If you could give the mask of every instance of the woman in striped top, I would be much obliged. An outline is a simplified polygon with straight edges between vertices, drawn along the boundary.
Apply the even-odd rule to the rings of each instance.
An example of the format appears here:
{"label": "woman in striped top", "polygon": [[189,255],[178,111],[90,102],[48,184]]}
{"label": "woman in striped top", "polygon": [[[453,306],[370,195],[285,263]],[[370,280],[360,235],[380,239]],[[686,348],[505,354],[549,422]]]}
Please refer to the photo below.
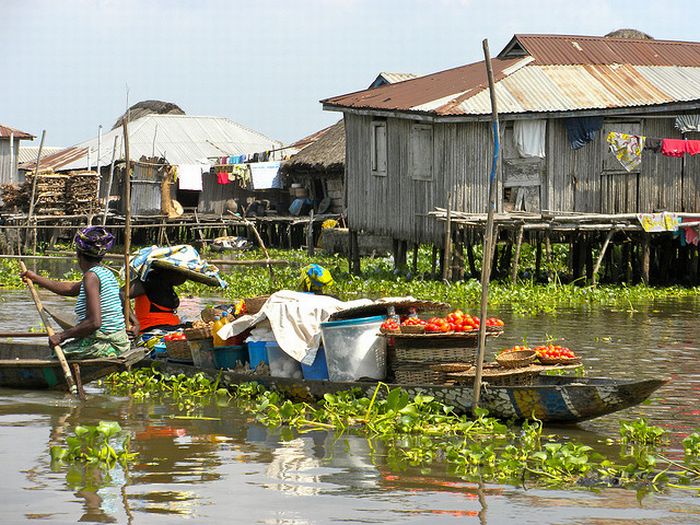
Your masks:
{"label": "woman in striped top", "polygon": [[81,359],[117,356],[129,349],[130,344],[125,328],[125,324],[118,282],[110,270],[101,265],[102,258],[114,242],[113,236],[102,227],[88,227],[77,233],[75,239],[78,263],[83,273],[83,279],[79,282],[67,282],[48,279],[30,271],[24,272],[22,276],[59,295],[66,296],[77,296],[75,311],[79,323],[74,327],[49,337],[50,347],[61,345],[66,356],[73,359]]}

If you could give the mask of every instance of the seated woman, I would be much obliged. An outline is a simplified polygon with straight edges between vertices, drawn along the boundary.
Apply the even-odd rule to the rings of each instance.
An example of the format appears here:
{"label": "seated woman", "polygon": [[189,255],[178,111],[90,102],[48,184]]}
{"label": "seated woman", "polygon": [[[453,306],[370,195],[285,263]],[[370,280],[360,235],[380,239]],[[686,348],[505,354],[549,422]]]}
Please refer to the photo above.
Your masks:
{"label": "seated woman", "polygon": [[133,280],[130,287],[129,296],[134,299],[134,309],[130,317],[134,327],[134,333],[142,334],[147,331],[155,329],[171,330],[181,326],[181,321],[176,311],[179,306],[179,297],[173,288],[184,283],[188,278],[177,272],[154,268],[149,272],[145,281]]}
{"label": "seated woman", "polygon": [[49,337],[49,343],[52,348],[57,345],[61,346],[67,358],[82,359],[117,356],[127,351],[131,347],[125,328],[125,323],[118,282],[110,270],[101,265],[102,258],[114,243],[114,237],[102,227],[88,227],[78,232],[74,238],[79,266],[84,275],[80,282],[69,282],[52,280],[41,276],[31,271],[23,272],[22,279],[28,279],[61,296],[77,296],[75,312],[79,322],[74,327]]}
{"label": "seated woman", "polygon": [[317,264],[310,264],[301,269],[300,278],[300,287],[302,292],[313,293],[319,295],[329,295],[328,290],[334,283],[333,277],[327,269]]}

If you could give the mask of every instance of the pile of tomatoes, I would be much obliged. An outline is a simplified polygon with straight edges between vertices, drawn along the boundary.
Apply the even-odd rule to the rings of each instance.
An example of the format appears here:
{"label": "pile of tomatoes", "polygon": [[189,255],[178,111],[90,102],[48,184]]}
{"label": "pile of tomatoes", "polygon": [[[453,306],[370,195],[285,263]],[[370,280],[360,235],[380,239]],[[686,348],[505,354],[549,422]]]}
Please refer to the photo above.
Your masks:
{"label": "pile of tomatoes", "polygon": [[501,350],[502,351],[498,353],[504,353],[520,351],[527,351],[531,350],[528,346],[524,345],[515,345],[515,346]]}
{"label": "pile of tomatoes", "polygon": [[380,327],[380,331],[385,333],[390,332],[400,332],[400,327],[399,323],[395,320],[390,318],[383,322]]}
{"label": "pile of tomatoes", "polygon": [[424,326],[428,323],[427,322],[417,317],[407,317],[401,324],[401,326]]}
{"label": "pile of tomatoes", "polygon": [[[466,314],[459,309],[447,315],[445,318],[440,318],[434,317],[428,320],[426,327],[426,332],[446,332],[450,331],[459,332],[468,332],[478,330],[480,326],[480,321],[479,317],[473,316]],[[498,318],[492,317],[487,319],[486,324],[487,327],[500,327],[504,326],[504,322]]]}
{"label": "pile of tomatoes", "polygon": [[550,344],[548,345],[538,346],[534,348],[534,349],[538,356],[547,359],[572,359],[577,358],[573,351],[568,348],[557,345]]}
{"label": "pile of tomatoes", "polygon": [[175,333],[166,334],[163,338],[164,341],[182,341],[186,340],[186,337],[183,332],[173,332]]}

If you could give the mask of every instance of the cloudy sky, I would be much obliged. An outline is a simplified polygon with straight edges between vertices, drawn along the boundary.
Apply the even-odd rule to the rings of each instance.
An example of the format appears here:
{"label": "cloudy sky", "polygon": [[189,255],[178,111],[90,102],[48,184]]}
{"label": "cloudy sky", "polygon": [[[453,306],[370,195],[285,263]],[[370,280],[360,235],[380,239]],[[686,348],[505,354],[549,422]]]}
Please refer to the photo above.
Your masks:
{"label": "cloudy sky", "polygon": [[481,60],[481,39],[489,38],[492,55],[496,55],[514,33],[604,34],[620,27],[634,27],[661,39],[700,40],[696,0],[628,1],[609,0],[561,1],[549,0],[51,0],[0,0],[0,123],[39,135],[46,128],[48,145],[68,146],[95,136],[98,124],[109,129],[126,107],[127,89],[130,104],[147,98],[176,102],[187,114],[225,116],[284,142],[290,142],[336,121],[340,115],[323,111],[318,100],[367,87],[380,71],[428,73]]}

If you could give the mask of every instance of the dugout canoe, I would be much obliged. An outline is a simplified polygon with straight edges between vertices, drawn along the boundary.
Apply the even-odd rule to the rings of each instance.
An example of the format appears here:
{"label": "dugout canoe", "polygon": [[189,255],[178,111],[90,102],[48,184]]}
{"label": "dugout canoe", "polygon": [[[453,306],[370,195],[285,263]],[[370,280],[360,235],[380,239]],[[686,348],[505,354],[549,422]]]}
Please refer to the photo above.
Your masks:
{"label": "dugout canoe", "polygon": [[[5,341],[0,341],[0,387],[10,388],[39,390],[44,389],[66,389],[65,378],[58,360],[51,357],[51,352],[47,343]],[[86,384],[111,373],[129,368],[144,358],[144,350],[140,348],[134,348],[117,358],[107,358],[76,360],[68,360],[69,365],[78,364],[82,383]]]}
{"label": "dugout canoe", "polygon": [[[488,410],[490,415],[505,420],[522,420],[534,417],[547,423],[574,423],[599,417],[640,404],[668,381],[663,379],[633,380],[621,380],[605,378],[584,378],[565,376],[539,375],[531,386],[485,386],[481,393],[480,406]],[[282,378],[197,368],[193,366],[161,360],[143,360],[143,366],[152,366],[162,371],[177,374],[181,373],[190,376],[200,371],[212,379],[219,377],[220,385],[227,387],[253,381],[295,400],[318,400],[325,394],[358,388],[367,396],[373,396],[378,382],[336,382]],[[458,413],[470,413],[473,400],[473,385],[395,385],[389,384],[390,388],[401,387],[411,395],[427,394],[448,405],[453,406]],[[386,389],[379,389],[380,396],[386,393]]]}

